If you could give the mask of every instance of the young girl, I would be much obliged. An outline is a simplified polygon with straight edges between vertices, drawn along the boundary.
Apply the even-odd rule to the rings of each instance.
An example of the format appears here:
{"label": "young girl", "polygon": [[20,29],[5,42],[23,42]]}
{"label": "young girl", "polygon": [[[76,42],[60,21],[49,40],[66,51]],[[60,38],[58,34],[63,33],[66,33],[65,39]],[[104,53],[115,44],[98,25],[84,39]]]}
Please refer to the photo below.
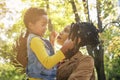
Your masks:
{"label": "young girl", "polygon": [[61,45],[63,45],[63,44],[68,37],[72,38],[73,40],[74,42],[75,40],[75,45],[73,49],[68,51],[67,53],[71,54],[70,56],[69,54],[69,59],[67,59],[62,62],[61,63],[58,69],[57,74],[57,80],[93,80],[95,79],[94,74],[94,61],[92,57],[87,55],[83,55],[79,50],[79,48],[83,46],[90,45],[94,47],[98,45],[99,44],[98,35],[98,31],[92,23],[82,22],[81,23],[77,22],[79,23],[74,23],[71,25],[67,25],[64,29],[59,35],[57,38],[57,42]]}
{"label": "young girl", "polygon": [[26,12],[24,16],[24,23],[29,32],[28,38],[27,41],[27,47],[28,61],[27,68],[26,72],[29,78],[29,80],[54,80],[56,75],[56,64],[60,61],[66,57],[67,57],[66,51],[69,49],[72,49],[73,45],[73,42],[71,40],[67,40],[61,49],[54,54],[52,48],[52,47],[49,41],[48,41],[43,38],[45,31],[46,33],[48,19],[47,16],[46,12],[42,9],[34,8],[29,8]]}

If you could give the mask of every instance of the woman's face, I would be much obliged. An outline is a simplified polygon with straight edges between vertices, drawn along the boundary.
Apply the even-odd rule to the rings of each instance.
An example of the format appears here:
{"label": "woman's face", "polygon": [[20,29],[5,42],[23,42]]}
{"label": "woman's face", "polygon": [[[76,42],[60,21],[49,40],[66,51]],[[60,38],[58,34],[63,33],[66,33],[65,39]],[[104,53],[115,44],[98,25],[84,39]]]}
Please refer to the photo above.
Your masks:
{"label": "woman's face", "polygon": [[63,44],[68,37],[70,30],[70,25],[67,25],[64,29],[64,30],[60,32],[57,38],[57,43],[61,45],[63,45]]}

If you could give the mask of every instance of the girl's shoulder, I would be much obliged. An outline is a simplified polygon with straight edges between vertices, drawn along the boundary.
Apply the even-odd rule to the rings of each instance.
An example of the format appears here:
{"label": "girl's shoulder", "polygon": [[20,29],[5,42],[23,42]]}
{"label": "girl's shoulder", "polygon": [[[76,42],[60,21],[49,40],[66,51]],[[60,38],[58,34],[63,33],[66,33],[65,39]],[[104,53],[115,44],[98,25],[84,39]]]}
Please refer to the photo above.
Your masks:
{"label": "girl's shoulder", "polygon": [[43,41],[42,37],[39,36],[31,33],[28,35],[27,41],[29,42],[30,40],[30,43],[32,39],[34,39],[39,40],[43,42]]}

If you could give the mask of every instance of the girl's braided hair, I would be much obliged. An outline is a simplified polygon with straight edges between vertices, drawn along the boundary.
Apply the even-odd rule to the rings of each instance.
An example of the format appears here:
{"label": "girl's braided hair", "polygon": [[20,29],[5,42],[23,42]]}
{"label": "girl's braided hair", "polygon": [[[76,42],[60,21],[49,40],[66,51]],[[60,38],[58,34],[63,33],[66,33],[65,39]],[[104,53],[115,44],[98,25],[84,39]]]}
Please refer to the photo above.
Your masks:
{"label": "girl's braided hair", "polygon": [[[79,49],[79,48],[84,46],[91,45],[93,47],[97,46],[99,43],[98,29],[96,29],[96,27],[92,24],[94,23],[82,22],[78,22],[76,23],[72,23],[71,26],[70,30],[69,39],[72,38],[70,39],[75,40],[75,45],[74,49],[67,51],[73,54],[77,52]],[[81,41],[79,43],[79,37]]]}
{"label": "girl's braided hair", "polygon": [[27,38],[29,34],[29,33],[27,30],[26,33],[21,33],[21,34],[17,40],[16,39],[16,43],[13,47],[13,51],[14,50],[16,54],[15,61],[14,62],[16,67],[21,67],[25,69],[27,65],[28,61],[27,56]]}

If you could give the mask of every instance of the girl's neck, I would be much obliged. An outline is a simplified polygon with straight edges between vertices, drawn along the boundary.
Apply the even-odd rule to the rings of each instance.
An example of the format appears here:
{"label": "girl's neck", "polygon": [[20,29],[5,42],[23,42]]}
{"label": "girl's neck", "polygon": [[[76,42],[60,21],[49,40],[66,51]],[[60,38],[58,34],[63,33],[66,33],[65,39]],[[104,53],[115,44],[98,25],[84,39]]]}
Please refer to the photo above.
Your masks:
{"label": "girl's neck", "polygon": [[34,34],[41,37],[41,38],[43,37],[39,34],[33,31],[29,31],[30,34]]}

